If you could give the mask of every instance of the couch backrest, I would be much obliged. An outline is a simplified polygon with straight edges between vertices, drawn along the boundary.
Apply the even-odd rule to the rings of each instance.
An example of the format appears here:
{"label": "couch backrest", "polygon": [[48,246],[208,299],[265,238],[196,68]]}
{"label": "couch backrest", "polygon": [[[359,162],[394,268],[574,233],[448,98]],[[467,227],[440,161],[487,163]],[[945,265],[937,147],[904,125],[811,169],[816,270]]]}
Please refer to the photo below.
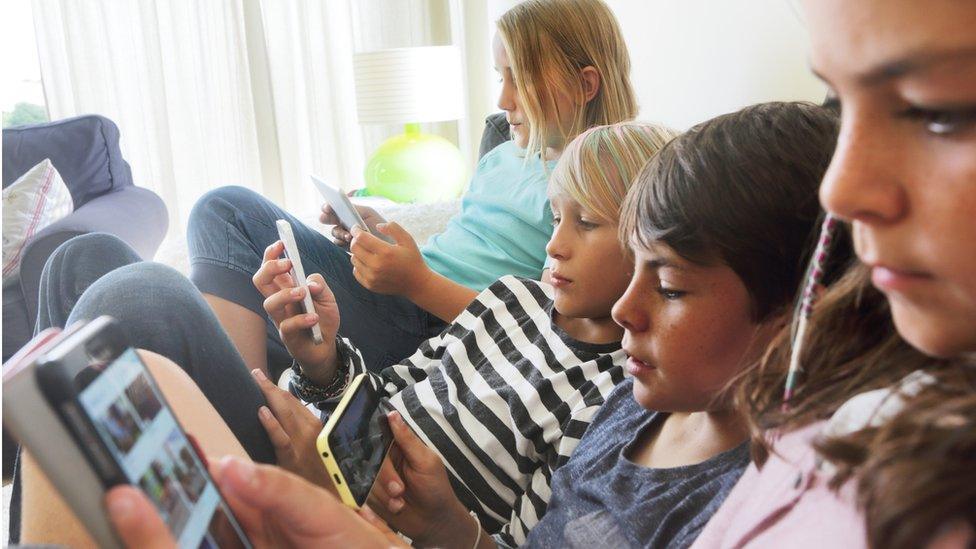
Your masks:
{"label": "couch backrest", "polygon": [[507,122],[505,112],[490,114],[486,119],[486,124],[480,144],[479,151],[479,158],[483,156],[503,142],[511,139],[510,128]]}
{"label": "couch backrest", "polygon": [[115,123],[101,115],[84,115],[47,123],[3,129],[2,134],[2,181],[5,188],[43,159],[49,157],[70,190],[76,209],[89,200],[116,188],[132,185],[131,169],[122,156],[119,146],[119,130]]}

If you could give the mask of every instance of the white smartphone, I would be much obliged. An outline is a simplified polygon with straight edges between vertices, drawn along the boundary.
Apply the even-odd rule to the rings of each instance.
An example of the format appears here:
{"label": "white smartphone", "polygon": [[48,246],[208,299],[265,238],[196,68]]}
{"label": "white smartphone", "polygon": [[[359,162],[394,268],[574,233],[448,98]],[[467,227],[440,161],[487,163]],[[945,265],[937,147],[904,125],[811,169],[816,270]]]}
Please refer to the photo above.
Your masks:
{"label": "white smartphone", "polygon": [[79,323],[58,335],[52,330],[41,334],[29,345],[37,350],[16,360],[4,372],[4,422],[32,454],[51,481],[102,547],[121,547],[106,517],[103,502],[106,490],[119,484],[130,484],[142,490],[150,498],[180,547],[252,547],[214,482],[194,440],[181,427],[153,379],[115,321],[104,316],[87,323]]}
{"label": "white smartphone", "polygon": [[[276,221],[279,237],[284,244],[284,249],[285,257],[291,260],[292,264],[292,268],[290,273],[297,286],[301,287],[306,289],[303,299],[300,305],[304,313],[315,312],[313,301],[307,288],[306,278],[300,257],[296,240],[295,240],[292,228],[288,221],[281,219]],[[322,331],[317,323],[311,326],[312,337],[315,344],[321,344],[323,341]]]}
{"label": "white smartphone", "polygon": [[311,175],[311,180],[328,204],[332,207],[340,221],[340,224],[347,230],[351,230],[352,227],[358,226],[363,230],[371,233],[388,243],[395,245],[395,241],[389,236],[381,233],[373,233],[369,228],[361,216],[347,196],[340,190],[330,185],[314,175]]}
{"label": "white smartphone", "polygon": [[105,486],[89,464],[82,446],[78,445],[54,409],[48,405],[35,374],[38,359],[62,340],[82,327],[86,322],[79,321],[64,331],[49,328],[39,334],[3,365],[3,425],[23,447],[29,451],[45,474],[94,539],[98,548],[119,549],[123,547],[105,513],[103,501]]}

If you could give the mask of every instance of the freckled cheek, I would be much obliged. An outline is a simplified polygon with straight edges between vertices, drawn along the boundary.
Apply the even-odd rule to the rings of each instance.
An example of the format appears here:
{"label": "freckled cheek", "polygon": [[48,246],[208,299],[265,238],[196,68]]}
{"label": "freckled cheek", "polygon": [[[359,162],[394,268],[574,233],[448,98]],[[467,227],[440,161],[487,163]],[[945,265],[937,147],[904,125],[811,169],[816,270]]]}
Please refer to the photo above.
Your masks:
{"label": "freckled cheek", "polygon": [[713,317],[707,316],[684,322],[674,321],[666,325],[667,334],[662,334],[662,341],[675,361],[676,365],[680,364],[689,370],[685,375],[702,380],[725,376],[727,370],[733,368],[732,364],[737,362],[736,358],[741,351],[742,343],[736,326],[729,326],[728,319],[717,316]]}

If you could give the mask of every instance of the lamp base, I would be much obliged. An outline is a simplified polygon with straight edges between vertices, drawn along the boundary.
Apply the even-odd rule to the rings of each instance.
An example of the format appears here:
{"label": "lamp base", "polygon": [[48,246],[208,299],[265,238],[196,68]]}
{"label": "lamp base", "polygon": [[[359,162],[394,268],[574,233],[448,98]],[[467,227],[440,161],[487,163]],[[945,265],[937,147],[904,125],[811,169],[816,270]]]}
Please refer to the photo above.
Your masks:
{"label": "lamp base", "polygon": [[439,136],[421,133],[418,124],[406,124],[404,133],[390,138],[383,142],[367,162],[365,173],[366,189],[371,196],[383,196],[397,202],[427,203],[455,199],[460,195],[464,185],[465,168],[463,158],[458,148],[447,140]]}

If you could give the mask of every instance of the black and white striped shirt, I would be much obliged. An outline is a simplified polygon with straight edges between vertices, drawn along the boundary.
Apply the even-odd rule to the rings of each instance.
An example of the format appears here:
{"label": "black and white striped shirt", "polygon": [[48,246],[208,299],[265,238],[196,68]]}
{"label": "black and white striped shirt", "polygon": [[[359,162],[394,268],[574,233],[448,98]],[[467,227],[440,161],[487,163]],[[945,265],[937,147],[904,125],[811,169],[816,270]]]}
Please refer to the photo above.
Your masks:
{"label": "black and white striped shirt", "polygon": [[[624,380],[625,354],[618,343],[597,345],[576,341],[554,324],[551,286],[507,275],[484,290],[442,334],[423,343],[411,357],[372,376],[376,386],[382,390],[422,440],[443,458],[458,497],[470,508],[478,512],[483,525],[490,531],[500,530],[502,542],[520,544],[545,512],[550,496],[550,474],[568,460],[594,415],[615,386]],[[366,370],[358,352],[346,341],[340,342],[353,376]],[[318,403],[319,409],[330,409],[327,403]]]}

